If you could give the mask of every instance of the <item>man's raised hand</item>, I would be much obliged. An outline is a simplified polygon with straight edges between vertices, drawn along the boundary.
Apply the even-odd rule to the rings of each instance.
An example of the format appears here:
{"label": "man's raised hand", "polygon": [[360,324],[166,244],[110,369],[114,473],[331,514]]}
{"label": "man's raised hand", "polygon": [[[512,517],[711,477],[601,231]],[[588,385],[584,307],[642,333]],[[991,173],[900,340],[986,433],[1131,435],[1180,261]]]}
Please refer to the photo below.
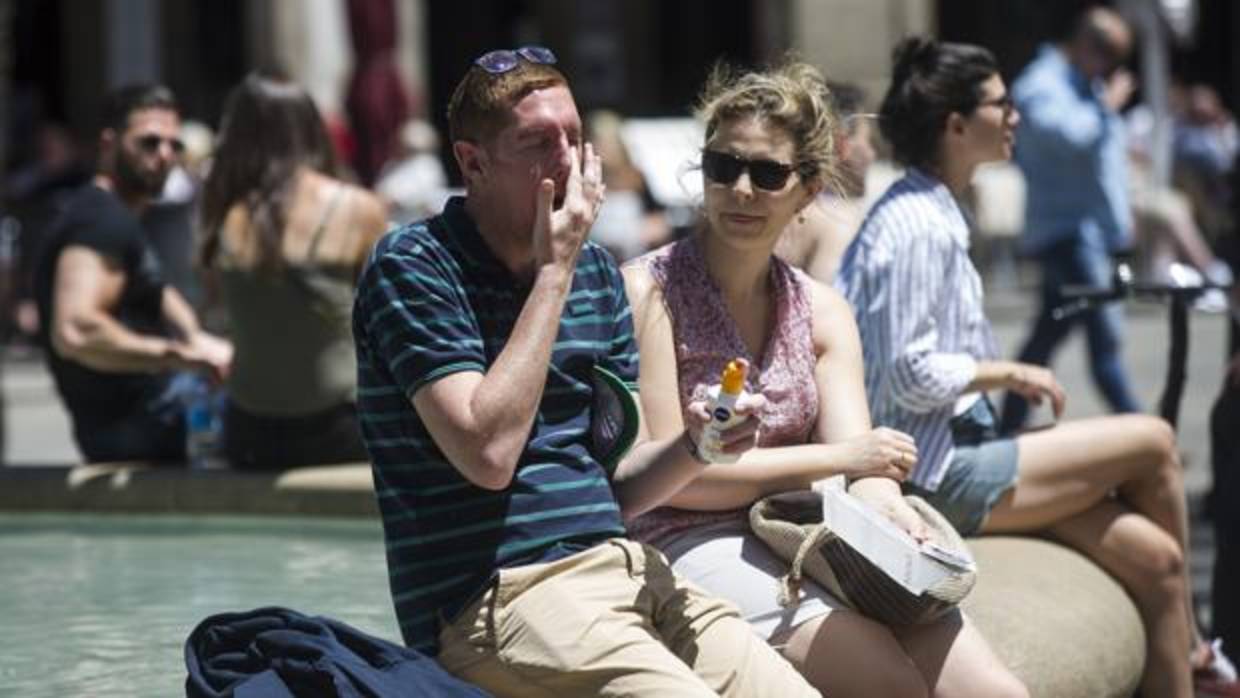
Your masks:
{"label": "man's raised hand", "polygon": [[535,255],[539,265],[556,264],[570,270],[575,266],[578,253],[588,235],[604,198],[600,159],[589,142],[584,145],[584,163],[579,157],[577,148],[570,149],[570,167],[563,199],[559,207],[555,207],[555,182],[549,178],[541,179],[538,190],[534,232]]}

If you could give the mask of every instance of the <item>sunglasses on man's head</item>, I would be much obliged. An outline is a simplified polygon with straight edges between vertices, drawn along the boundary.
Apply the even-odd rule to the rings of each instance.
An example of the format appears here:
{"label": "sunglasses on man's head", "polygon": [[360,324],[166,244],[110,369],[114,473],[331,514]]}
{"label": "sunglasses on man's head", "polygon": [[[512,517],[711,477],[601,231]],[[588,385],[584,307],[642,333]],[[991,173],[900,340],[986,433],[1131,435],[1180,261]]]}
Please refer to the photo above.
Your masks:
{"label": "sunglasses on man's head", "polygon": [[525,46],[513,50],[505,49],[491,51],[477,58],[474,63],[488,73],[494,75],[505,73],[517,67],[522,59],[530,63],[538,64],[551,65],[557,62],[556,56],[550,49],[539,46]]}
{"label": "sunglasses on man's head", "polygon": [[145,152],[150,153],[156,153],[162,144],[167,143],[175,154],[179,155],[183,153],[185,149],[184,143],[178,138],[166,138],[153,134],[137,137],[136,142],[139,148]]}
{"label": "sunglasses on man's head", "polygon": [[782,189],[793,172],[803,168],[792,165],[764,159],[745,159],[726,153],[707,149],[702,151],[702,170],[706,177],[715,182],[724,185],[730,185],[736,182],[742,172],[748,171],[750,179],[754,186],[767,191],[777,191]]}

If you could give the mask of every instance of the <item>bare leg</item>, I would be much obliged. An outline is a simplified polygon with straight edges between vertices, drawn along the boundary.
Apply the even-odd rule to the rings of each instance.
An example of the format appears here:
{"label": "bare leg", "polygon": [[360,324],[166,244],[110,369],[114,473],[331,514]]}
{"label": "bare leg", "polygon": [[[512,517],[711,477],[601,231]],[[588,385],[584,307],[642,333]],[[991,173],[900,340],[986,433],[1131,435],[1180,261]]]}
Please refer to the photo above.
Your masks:
{"label": "bare leg", "polygon": [[[1085,510],[1117,493],[1121,500],[1137,512],[1146,516],[1174,538],[1185,552],[1188,548],[1188,520],[1181,466],[1175,444],[1174,432],[1164,420],[1146,415],[1126,415],[1073,421],[1051,429],[1019,437],[1019,485],[1001,499],[983,529],[989,533],[1038,531]],[[1188,649],[1202,647],[1191,598],[1191,584],[1185,584],[1184,610],[1193,633]]]}
{"label": "bare leg", "polygon": [[929,694],[924,681],[913,663],[887,627],[856,612],[836,609],[827,615],[807,621],[793,630],[783,651],[784,655],[816,689],[833,698],[879,696],[898,698],[927,698]]}
{"label": "bare leg", "polygon": [[1147,660],[1141,683],[1141,695],[1190,698],[1193,694],[1189,657],[1184,649],[1190,645],[1192,629],[1182,610],[1187,582],[1183,553],[1177,542],[1149,519],[1114,501],[1106,501],[1087,511],[1051,526],[1049,532],[1051,536],[1083,552],[1114,576],[1135,600],[1146,628],[1147,644]]}
{"label": "bare leg", "polygon": [[1136,216],[1134,230],[1140,239],[1140,245],[1143,251],[1144,273],[1155,278],[1161,278],[1168,266],[1177,259],[1177,253],[1171,231],[1160,217],[1141,213]]}
{"label": "bare leg", "polygon": [[1214,262],[1215,258],[1204,238],[1193,217],[1189,202],[1181,197],[1175,205],[1168,207],[1166,222],[1170,235],[1182,257],[1199,270],[1204,271]]}
{"label": "bare leg", "polygon": [[[1147,202],[1137,214],[1138,227],[1152,253],[1153,261],[1166,263],[1178,258],[1184,260],[1201,271],[1206,270],[1216,259],[1205,240],[1193,217],[1190,202],[1184,196],[1165,190],[1153,197],[1153,202]],[[1156,272],[1163,267],[1155,267]]]}
{"label": "bare leg", "polygon": [[[1148,633],[1157,638],[1158,647],[1151,645],[1151,660],[1170,662],[1164,651],[1170,642],[1179,642],[1176,666],[1186,666],[1190,650],[1200,645],[1183,559],[1187,544],[1187,510],[1173,430],[1162,420],[1140,414],[1075,421],[1018,438],[1020,483],[1001,499],[983,528],[984,532],[1023,532],[1046,531],[1090,556],[1124,584],[1141,606]],[[1140,598],[1173,587],[1179,591],[1179,631],[1156,631],[1152,623],[1166,624],[1161,598]],[[1174,545],[1174,551],[1161,551],[1179,562],[1162,566],[1141,549],[1160,547],[1158,536]],[[1152,589],[1148,581],[1154,573],[1175,576]],[[1100,511],[1111,512],[1111,519],[1099,520]],[[1174,695],[1156,691],[1146,695]],[[1172,665],[1164,663],[1164,674]],[[1081,520],[1092,524],[1082,528]]]}
{"label": "bare leg", "polygon": [[1028,698],[1028,691],[1018,678],[1005,667],[978,630],[963,614],[956,613],[938,622],[899,629],[896,636],[921,673],[936,698]]}
{"label": "bare leg", "polygon": [[1062,424],[1054,428],[1021,436],[1017,440],[1019,452],[1019,483],[1003,497],[990,515],[984,527],[986,533],[1041,531],[1055,523],[1085,511],[1117,492],[1136,511],[1149,517],[1183,546],[1187,544],[1187,513],[1179,462],[1174,445],[1174,434],[1164,420],[1142,415],[1125,415],[1081,420]]}

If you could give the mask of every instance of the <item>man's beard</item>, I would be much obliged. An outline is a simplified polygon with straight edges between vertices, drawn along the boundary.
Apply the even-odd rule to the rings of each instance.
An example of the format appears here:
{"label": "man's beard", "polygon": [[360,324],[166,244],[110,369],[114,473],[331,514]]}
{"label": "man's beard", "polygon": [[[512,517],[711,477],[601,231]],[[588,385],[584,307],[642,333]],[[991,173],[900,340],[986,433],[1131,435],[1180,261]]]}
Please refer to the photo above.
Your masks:
{"label": "man's beard", "polygon": [[116,159],[116,185],[121,192],[132,195],[138,195],[150,198],[157,198],[161,195],[169,170],[142,172],[135,167],[129,157],[123,152],[118,152]]}

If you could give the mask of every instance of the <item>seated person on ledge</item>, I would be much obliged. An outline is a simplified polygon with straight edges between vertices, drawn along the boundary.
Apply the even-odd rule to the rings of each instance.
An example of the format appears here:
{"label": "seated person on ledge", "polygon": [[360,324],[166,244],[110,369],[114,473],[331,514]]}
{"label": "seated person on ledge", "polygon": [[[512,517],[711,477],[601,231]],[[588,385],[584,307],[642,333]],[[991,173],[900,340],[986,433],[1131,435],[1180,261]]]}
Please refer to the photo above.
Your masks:
{"label": "seated person on ledge", "polygon": [[163,86],[138,85],[118,89],[108,96],[105,123],[99,134],[99,168],[92,182],[72,196],[53,225],[34,274],[35,293],[41,319],[40,340],[58,390],[72,418],[74,438],[86,462],[134,460],[184,461],[187,456],[183,400],[196,381],[189,371],[200,371],[220,381],[229,369],[232,345],[202,330],[192,308],[178,291],[165,282],[161,266],[139,218],[159,192],[183,149],[178,108],[172,93]]}
{"label": "seated person on ledge", "polygon": [[854,311],[864,352],[865,382],[873,421],[911,433],[919,447],[919,461],[902,486],[937,507],[965,536],[980,533],[1038,533],[1077,549],[1114,576],[1135,600],[1147,632],[1147,661],[1141,684],[1142,696],[1192,697],[1195,671],[1199,686],[1221,678],[1207,668],[1218,657],[1195,630],[1186,562],[1187,532],[1186,504],[1174,433],[1163,420],[1143,415],[1108,416],[1071,422],[1012,438],[1001,438],[985,391],[1007,388],[1036,401],[1050,401],[1058,417],[1066,397],[1052,374],[1044,367],[1000,360],[983,308],[981,280],[968,255],[969,229],[957,200],[965,191],[978,164],[1009,159],[1019,118],[989,50],[913,37],[896,47],[893,78],[881,108],[880,124],[896,158],[910,169],[876,203],[846,254],[837,282]]}
{"label": "seated person on ledge", "polygon": [[[361,274],[353,319],[359,371],[359,415],[384,525],[391,592],[406,645],[434,654],[450,672],[499,696],[717,696],[789,698],[819,695],[787,662],[752,633],[733,606],[680,579],[656,550],[625,539],[625,519],[656,506],[704,468],[690,452],[707,417],[703,403],[688,428],[659,441],[641,442],[617,464],[592,445],[593,374],[601,367],[631,386],[637,379],[637,352],[623,282],[611,256],[585,240],[603,197],[599,159],[581,137],[582,127],[572,94],[547,48],[486,53],[471,65],[449,102],[450,137],[466,186],[466,197],[451,199],[439,216],[398,229],[381,239]],[[757,423],[750,418],[724,433],[731,450],[751,447]],[[737,409],[746,416],[763,401],[755,396]]]}
{"label": "seated person on ledge", "polygon": [[229,380],[224,449],[233,468],[265,470],[366,460],[356,414],[356,365],[351,329],[351,311],[356,277],[375,242],[387,227],[383,204],[367,191],[338,179],[332,146],[312,97],[297,84],[254,74],[243,80],[226,101],[218,149],[205,185],[202,215],[206,235],[202,263],[228,310],[235,353]]}
{"label": "seated person on ledge", "polygon": [[782,609],[776,600],[786,566],[749,529],[746,508],[765,494],[807,488],[815,481],[840,474],[855,480],[853,492],[912,528],[922,525],[900,496],[899,483],[917,460],[913,439],[889,428],[872,429],[866,406],[857,333],[847,304],[840,295],[772,254],[783,230],[813,200],[835,169],[835,118],[819,71],[802,63],[790,63],[768,72],[733,74],[719,67],[703,91],[697,111],[707,134],[702,157],[704,223],[694,235],[630,262],[624,268],[641,357],[640,396],[653,438],[671,438],[692,421],[691,404],[703,399],[730,359],[741,356],[751,363],[746,390],[766,396],[757,446],[732,464],[713,464],[671,498],[669,504],[635,519],[629,531],[666,553],[674,570],[698,585],[737,604],[758,635],[776,645],[825,696],[1025,696],[1023,685],[1004,668],[972,623],[957,612],[929,625],[892,628],[846,608],[819,585],[806,579],[799,603]]}

